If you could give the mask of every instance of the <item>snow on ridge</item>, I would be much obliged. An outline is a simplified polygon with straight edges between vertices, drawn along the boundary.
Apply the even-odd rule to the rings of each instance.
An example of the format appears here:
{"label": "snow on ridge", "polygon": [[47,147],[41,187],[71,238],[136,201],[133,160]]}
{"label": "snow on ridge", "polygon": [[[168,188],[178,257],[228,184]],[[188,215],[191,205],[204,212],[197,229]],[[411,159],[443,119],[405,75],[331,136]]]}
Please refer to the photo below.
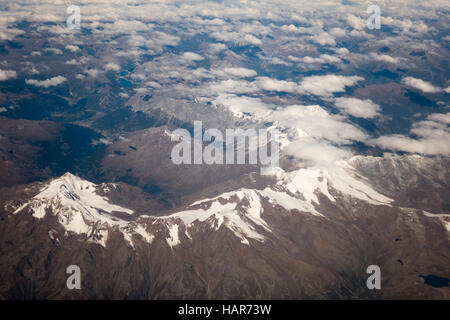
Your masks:
{"label": "snow on ridge", "polygon": [[333,168],[329,167],[301,169],[296,171],[287,173],[283,181],[278,183],[284,185],[290,191],[294,193],[298,192],[302,194],[305,199],[311,203],[319,203],[317,196],[315,195],[315,191],[318,190],[334,203],[336,199],[329,193],[329,185],[334,189],[340,192],[344,195],[349,195],[374,205],[389,205],[393,200],[381,194],[372,188],[367,181],[364,183],[364,177],[358,174],[348,161],[337,161]]}
{"label": "snow on ridge", "polygon": [[154,236],[154,235],[148,233],[146,229],[141,225],[137,225],[137,226],[134,230],[134,232],[140,235],[145,241],[146,242],[150,244],[153,242]]}
{"label": "snow on ridge", "polygon": [[169,246],[172,248],[180,243],[179,236],[178,237],[179,229],[179,225],[177,224],[173,224],[169,229],[169,236],[166,240]]}
{"label": "snow on ridge", "polygon": [[[208,221],[216,231],[222,224],[232,231],[245,244],[249,244],[247,238],[263,241],[265,237],[255,229],[255,225],[271,233],[271,228],[261,216],[263,209],[262,200],[266,199],[271,205],[277,204],[288,210],[296,210],[318,216],[324,216],[324,212],[320,212],[320,203],[316,193],[320,192],[333,202],[337,201],[330,191],[330,187],[346,196],[351,196],[374,205],[389,205],[393,200],[377,192],[367,182],[361,181],[365,178],[358,175],[347,161],[337,162],[334,168],[305,168],[290,172],[282,172],[276,185],[260,190],[242,188],[235,191],[224,193],[216,197],[197,201],[188,206],[185,210],[162,217],[156,219],[165,222],[169,225],[171,237],[167,239],[171,246],[175,246],[173,236],[174,226],[178,221],[186,226],[186,231],[195,221],[202,222]],[[208,208],[196,208],[206,204]],[[234,196],[238,201],[233,201]]]}
{"label": "snow on ridge", "polygon": [[424,210],[422,210],[423,213],[426,217],[435,218],[439,219],[447,231],[450,233],[450,214],[436,214],[428,212]]}
{"label": "snow on ridge", "polygon": [[[157,220],[170,224],[171,238],[166,240],[173,245],[173,229],[179,219],[188,229],[195,221],[204,222],[208,221],[216,231],[223,225],[232,231],[244,243],[249,243],[245,238],[250,238],[262,241],[265,237],[257,232],[254,226],[255,224],[270,232],[271,230],[267,224],[261,217],[262,208],[261,199],[257,191],[243,188],[236,191],[223,194],[215,198],[198,201],[189,206],[186,210],[162,217],[158,217]],[[221,203],[219,199],[230,201],[233,196],[237,197],[238,202],[231,202]],[[209,208],[205,209],[192,207],[209,203]],[[242,203],[244,199],[248,201],[246,205]]]}

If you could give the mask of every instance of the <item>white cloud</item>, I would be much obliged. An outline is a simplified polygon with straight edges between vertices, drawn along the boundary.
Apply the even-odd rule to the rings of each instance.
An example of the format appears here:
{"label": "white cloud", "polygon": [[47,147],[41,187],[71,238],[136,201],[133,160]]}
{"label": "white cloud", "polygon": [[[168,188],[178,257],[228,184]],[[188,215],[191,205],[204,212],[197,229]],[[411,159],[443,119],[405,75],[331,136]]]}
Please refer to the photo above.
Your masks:
{"label": "white cloud", "polygon": [[71,59],[71,60],[66,61],[66,64],[73,65],[77,65],[78,63],[79,62],[75,59]]}
{"label": "white cloud", "polygon": [[148,89],[146,88],[134,88],[134,91],[139,94],[143,94],[148,92]]}
{"label": "white cloud", "polygon": [[214,43],[209,45],[212,51],[214,52],[223,51],[221,50],[226,50],[227,48],[227,46],[225,44],[221,43]]}
{"label": "white cloud", "polygon": [[406,84],[405,85],[413,87],[422,91],[426,93],[435,93],[440,92],[444,89],[437,87],[428,82],[424,81],[423,80],[411,77],[407,77],[402,79],[402,83]]}
{"label": "white cloud", "polygon": [[369,99],[365,100],[361,100],[353,97],[349,98],[342,97],[335,100],[335,104],[337,108],[346,113],[355,117],[364,118],[373,118],[379,114],[380,109],[379,105],[376,104]]}
{"label": "white cloud", "polygon": [[134,80],[142,81],[147,79],[147,76],[144,74],[131,74],[132,75],[130,77]]}
{"label": "white cloud", "polygon": [[2,6],[2,13],[7,11],[7,14],[3,15],[0,16],[0,40],[13,40],[16,36],[24,33],[25,32],[21,30],[13,27],[14,25],[17,20],[13,17],[14,11],[15,10],[5,10]]}
{"label": "white cloud", "polygon": [[316,139],[323,139],[338,144],[348,144],[354,141],[362,141],[367,138],[366,134],[351,124],[347,122],[343,116],[331,114],[324,109],[317,105],[307,106],[294,105],[286,107],[275,109],[269,119],[275,121],[287,128],[295,128],[299,129],[305,134]]}
{"label": "white cloud", "polygon": [[427,119],[435,122],[445,124],[450,125],[450,113],[444,114],[440,113],[436,113],[428,116]]}
{"label": "white cloud", "polygon": [[370,34],[369,34],[363,30],[358,30],[354,29],[348,34],[351,36],[355,38],[359,38],[366,39],[374,38],[374,36]]}
{"label": "white cloud", "polygon": [[161,88],[161,86],[158,82],[152,81],[150,81],[145,84],[148,85],[150,87],[157,88],[157,89]]}
{"label": "white cloud", "polygon": [[294,82],[282,80],[279,80],[266,77],[258,77],[255,82],[256,85],[263,90],[270,91],[283,92],[287,92],[291,93],[298,92],[299,90],[298,84]]}
{"label": "white cloud", "polygon": [[111,63],[106,64],[105,69],[107,70],[116,71],[116,72],[120,71],[120,66],[118,64],[114,63],[111,62]]}
{"label": "white cloud", "polygon": [[258,87],[253,83],[243,80],[236,80],[231,79],[222,81],[210,84],[207,90],[208,92],[221,93],[252,93],[258,91]]}
{"label": "white cloud", "polygon": [[357,76],[351,76],[329,75],[323,76],[313,76],[304,78],[300,84],[300,89],[305,92],[315,95],[322,96],[330,96],[334,93],[340,92],[344,92],[346,87],[355,85],[358,81],[362,81],[364,78]]}
{"label": "white cloud", "polygon": [[95,78],[96,77],[97,77],[100,72],[98,69],[91,69],[84,71],[90,76]]}
{"label": "white cloud", "polygon": [[311,39],[312,40],[317,43],[324,46],[326,45],[335,46],[336,44],[335,40],[329,33],[323,32],[322,33],[312,36]]}
{"label": "white cloud", "polygon": [[245,42],[255,45],[261,45],[262,43],[262,41],[256,37],[252,35],[248,34],[246,34],[243,39]]}
{"label": "white cloud", "polygon": [[255,36],[251,34],[247,34],[243,32],[227,31],[219,30],[221,31],[215,31],[210,35],[220,41],[223,41],[239,43],[246,44],[259,45],[263,44],[261,40]]}
{"label": "white cloud", "polygon": [[366,20],[356,16],[352,14],[348,14],[346,17],[346,20],[349,25],[353,28],[357,30],[362,30],[366,27],[367,23]]}
{"label": "white cloud", "polygon": [[347,121],[345,117],[331,114],[324,109],[317,105],[306,106],[294,105],[277,108],[261,101],[257,98],[231,95],[221,95],[213,102],[228,109],[236,116],[242,118],[248,118],[276,123],[278,127],[289,136],[289,143],[282,148],[284,154],[293,156],[310,164],[317,165],[329,164],[337,160],[350,158],[353,153],[347,150],[342,146],[358,141],[364,141],[368,138],[364,132]]}
{"label": "white cloud", "polygon": [[329,142],[325,141],[321,141],[310,137],[298,140],[291,143],[282,150],[284,154],[293,156],[312,165],[327,165],[335,162],[342,159],[347,159],[352,157],[353,155],[351,151],[345,149],[340,146],[335,146]]}
{"label": "white cloud", "polygon": [[326,76],[315,76],[305,77],[298,85],[296,82],[284,80],[279,80],[266,77],[259,77],[252,83],[262,90],[270,91],[309,94],[320,96],[331,96],[333,93],[344,92],[347,86],[352,86],[359,81],[364,80],[364,78],[357,76],[324,75]]}
{"label": "white cloud", "polygon": [[350,53],[350,51],[346,48],[336,48],[335,51],[338,55],[345,55]]}
{"label": "white cloud", "polygon": [[17,74],[16,71],[12,70],[1,70],[0,68],[0,81],[5,81],[10,79],[17,78]]}
{"label": "white cloud", "polygon": [[182,54],[181,59],[187,61],[199,61],[203,60],[203,57],[200,55],[196,53],[192,52],[186,52]]}
{"label": "white cloud", "polygon": [[428,116],[426,120],[414,124],[411,133],[417,137],[415,139],[408,136],[396,134],[383,136],[375,139],[371,139],[369,143],[386,149],[426,155],[450,155],[450,130],[449,126],[450,122],[450,113],[444,114],[432,114]]}
{"label": "white cloud", "polygon": [[342,37],[346,35],[346,31],[344,29],[340,28],[335,27],[337,28],[332,28],[329,33],[334,36],[337,37]]}
{"label": "white cloud", "polygon": [[381,61],[393,64],[398,64],[401,60],[401,58],[389,56],[390,55],[383,54],[371,53],[370,56],[372,60]]}
{"label": "white cloud", "polygon": [[308,28],[300,27],[296,27],[295,25],[291,24],[289,25],[284,25],[280,27],[280,29],[286,32],[293,32],[302,33],[309,32]]}
{"label": "white cloud", "polygon": [[138,55],[146,51],[141,51],[134,49],[137,47],[144,46],[148,48],[147,53],[154,54],[163,52],[163,46],[175,46],[179,44],[180,38],[174,35],[158,31],[153,31],[148,33],[148,38],[141,35],[132,34],[127,37],[127,42],[128,46],[133,47],[125,52],[120,52],[117,54],[124,55]]}
{"label": "white cloud", "polygon": [[72,45],[67,45],[65,48],[70,51],[73,52],[75,52],[79,50],[80,48],[78,46]]}
{"label": "white cloud", "polygon": [[56,55],[61,55],[63,54],[62,50],[61,50],[57,48],[48,48],[44,49],[45,52],[49,52]]}
{"label": "white cloud", "polygon": [[59,85],[67,80],[65,77],[61,76],[55,76],[55,77],[44,80],[26,79],[26,84],[33,85],[38,87],[42,87],[46,88]]}
{"label": "white cloud", "polygon": [[284,153],[314,164],[322,164],[351,157],[351,152],[343,149],[343,145],[351,144],[356,141],[365,141],[368,137],[363,131],[347,121],[347,119],[341,115],[331,114],[324,109],[317,105],[304,106],[300,105],[292,105],[278,108],[262,101],[258,98],[223,94],[213,101],[215,104],[224,107],[240,118],[249,118],[261,121],[268,121],[276,123],[277,127],[288,134],[290,142],[283,149]]}
{"label": "white cloud", "polygon": [[224,70],[227,74],[238,77],[252,77],[256,75],[257,73],[253,70],[245,68],[240,67],[238,68],[225,68]]}
{"label": "white cloud", "polygon": [[24,73],[33,75],[40,74],[39,69],[38,71],[34,64],[28,61],[24,61],[25,67],[20,70],[24,72]]}
{"label": "white cloud", "polygon": [[214,101],[215,105],[220,105],[224,107],[233,113],[236,117],[241,118],[247,117],[243,114],[251,114],[253,118],[261,119],[268,115],[270,111],[270,106],[264,103],[259,99],[250,97],[242,96],[238,96],[231,94],[220,94]]}
{"label": "white cloud", "polygon": [[283,60],[278,57],[265,57],[261,55],[260,54],[259,58],[268,62],[272,64],[283,65],[287,66],[291,66],[292,64]]}
{"label": "white cloud", "polygon": [[427,25],[422,21],[418,19],[413,20],[407,19],[396,19],[388,16],[384,16],[386,17],[383,17],[382,23],[387,25],[394,26],[398,27],[398,28],[402,29],[403,32],[408,31],[411,29],[417,32],[423,33],[428,31],[429,29]]}
{"label": "white cloud", "polygon": [[322,63],[320,64],[329,63],[339,63],[343,61],[339,58],[335,56],[326,54],[322,54],[318,57],[313,57],[307,56],[302,59],[303,62],[306,63]]}

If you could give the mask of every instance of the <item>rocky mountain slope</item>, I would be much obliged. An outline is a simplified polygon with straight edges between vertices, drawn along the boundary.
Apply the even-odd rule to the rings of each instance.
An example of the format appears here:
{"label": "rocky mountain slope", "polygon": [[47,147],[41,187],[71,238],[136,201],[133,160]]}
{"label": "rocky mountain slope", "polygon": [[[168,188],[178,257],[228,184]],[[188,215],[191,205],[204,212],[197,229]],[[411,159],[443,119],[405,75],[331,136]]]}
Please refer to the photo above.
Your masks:
{"label": "rocky mountain slope", "polygon": [[[427,201],[422,201],[423,208],[414,209],[403,206],[414,200],[414,193],[382,189],[394,179],[405,179],[400,169],[372,186],[358,168],[363,161],[365,169],[387,160],[383,158],[359,157],[339,164],[333,169],[305,168],[287,172],[280,170],[272,180],[264,180],[256,173],[248,174],[245,186],[217,194],[206,191],[191,195],[178,207],[169,210],[156,198],[138,192],[138,188],[121,183],[96,185],[69,173],[43,183],[34,183],[0,191],[2,211],[0,223],[1,277],[0,298],[141,298],[146,299],[169,298],[272,298],[276,299],[321,298],[450,298],[449,287],[434,287],[427,284],[421,276],[435,275],[443,279],[448,278],[450,262],[450,216],[448,210],[436,215],[437,203],[427,207]],[[429,169],[446,165],[443,159],[431,160],[406,157],[401,158],[403,170],[421,172],[436,184],[443,183],[441,171]],[[82,290],[67,290],[65,268],[72,264],[79,265],[82,271]],[[382,273],[382,290],[368,290],[365,284],[367,267],[373,264],[379,265]],[[217,190],[227,189],[219,184]],[[382,195],[387,190],[390,196]]]}

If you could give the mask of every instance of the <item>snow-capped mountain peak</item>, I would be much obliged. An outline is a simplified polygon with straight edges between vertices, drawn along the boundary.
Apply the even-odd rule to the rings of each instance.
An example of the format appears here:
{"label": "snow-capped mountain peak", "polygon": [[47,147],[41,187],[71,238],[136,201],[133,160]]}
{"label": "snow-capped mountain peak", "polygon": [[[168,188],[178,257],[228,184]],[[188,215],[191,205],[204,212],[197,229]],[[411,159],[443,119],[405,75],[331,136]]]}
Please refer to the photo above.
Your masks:
{"label": "snow-capped mountain peak", "polygon": [[115,211],[129,214],[133,214],[132,210],[115,205],[110,203],[106,197],[100,196],[97,192],[98,186],[88,181],[82,179],[70,173],[67,173],[62,176],[53,180],[46,186],[33,198],[32,203],[33,216],[37,218],[43,218],[46,213],[45,209],[50,205],[57,206],[64,208],[68,208],[76,212],[83,213],[86,217],[90,217],[94,220],[103,220],[106,216],[102,212],[111,213]]}
{"label": "snow-capped mountain peak", "polygon": [[14,211],[16,213],[28,208],[33,216],[38,219],[44,219],[49,211],[57,217],[59,223],[68,231],[80,234],[88,235],[104,246],[108,233],[108,228],[117,227],[124,234],[124,238],[133,245],[131,235],[136,233],[141,235],[147,242],[151,241],[153,236],[147,233],[144,228],[135,225],[131,222],[115,217],[114,213],[132,215],[135,211],[118,205],[112,204],[106,196],[101,196],[98,192],[102,189],[107,192],[111,186],[106,184],[98,185],[80,178],[70,173],[66,173],[60,177],[52,180],[43,187],[37,195]]}

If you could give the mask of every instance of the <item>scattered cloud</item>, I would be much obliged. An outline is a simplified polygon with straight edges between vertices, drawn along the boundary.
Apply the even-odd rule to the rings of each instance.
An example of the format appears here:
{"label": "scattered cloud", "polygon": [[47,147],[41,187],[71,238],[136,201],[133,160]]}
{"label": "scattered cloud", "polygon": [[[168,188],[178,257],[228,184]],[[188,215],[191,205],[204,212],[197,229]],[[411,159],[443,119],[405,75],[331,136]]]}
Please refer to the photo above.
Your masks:
{"label": "scattered cloud", "polygon": [[[344,92],[364,79],[353,74],[364,69],[369,59],[395,65],[403,63],[414,73],[412,59],[408,54],[415,45],[430,48],[426,55],[445,56],[438,40],[448,41],[448,36],[427,37],[425,41],[416,33],[432,31],[438,16],[447,3],[442,0],[421,3],[401,1],[401,10],[394,4],[383,9],[382,25],[394,27],[395,33],[384,32],[380,37],[367,33],[365,8],[358,4],[344,5],[339,1],[299,2],[292,0],[282,2],[252,1],[243,4],[238,1],[214,1],[205,6],[204,2],[195,0],[184,3],[177,1],[118,1],[111,5],[105,5],[106,0],[83,1],[83,29],[89,30],[95,43],[108,42],[108,60],[99,62],[97,56],[71,58],[65,63],[83,65],[83,72],[74,76],[80,80],[98,76],[107,70],[120,71],[120,64],[131,58],[137,64],[131,77],[139,87],[134,89],[136,93],[155,92],[153,100],[166,101],[176,96],[181,102],[186,97],[201,97],[217,103],[231,111],[238,117],[257,116],[285,127],[292,136],[292,143],[287,150],[297,157],[314,161],[327,161],[346,157],[352,153],[344,148],[355,141],[369,141],[376,145],[421,152],[432,154],[439,148],[433,143],[445,136],[448,124],[442,120],[449,115],[436,114],[414,125],[409,136],[400,135],[384,136],[370,140],[364,130],[351,123],[348,116],[371,119],[381,113],[380,107],[372,101],[348,97],[335,98],[334,94]],[[34,15],[25,15],[29,5],[21,0],[5,3],[7,15],[0,15],[0,40],[11,39],[24,32],[19,22],[25,20],[32,22],[30,28],[41,34],[54,33],[48,39],[48,45],[56,48],[35,47],[29,58],[35,64],[36,56],[46,52],[61,55],[62,51],[80,54],[82,42],[73,42],[80,31],[67,30],[60,12],[59,1],[33,6]],[[405,77],[401,83],[427,93],[450,92],[447,82],[442,88],[420,79]],[[331,114],[319,106],[291,106],[296,101],[308,100],[334,102],[340,114]],[[173,54],[187,48],[183,45],[175,50],[165,50],[166,46],[176,47],[192,37],[206,35],[221,42],[201,41],[188,52]],[[27,84],[48,88],[66,81],[65,77],[60,76],[44,80],[26,79]],[[0,81],[18,77],[14,70],[0,70]],[[277,72],[287,67],[296,72],[285,74],[288,78],[281,78]],[[339,69],[320,66],[307,64],[338,64]],[[206,60],[201,68],[194,68],[192,62]],[[135,93],[131,91],[120,96],[133,100]],[[46,63],[38,66],[41,72],[45,72],[51,65]],[[387,54],[377,50],[385,46],[393,49]],[[310,70],[322,75],[301,77]],[[291,93],[274,99],[273,92]],[[23,69],[16,69],[20,73],[31,75]],[[2,69],[13,69],[4,63]],[[155,57],[151,59],[144,59],[145,55]],[[360,52],[370,52],[363,56]],[[279,105],[272,105],[275,100]]]}
{"label": "scattered cloud", "polygon": [[61,76],[57,76],[44,80],[26,79],[26,84],[33,85],[39,87],[49,88],[50,87],[59,85],[67,80],[65,77]]}
{"label": "scattered cloud", "polygon": [[5,81],[11,79],[17,78],[17,75],[16,71],[12,70],[1,70],[0,68],[0,81]]}
{"label": "scattered cloud", "polygon": [[96,69],[93,68],[93,69],[86,70],[85,73],[86,73],[90,76],[94,78],[97,77],[100,72],[100,70]]}
{"label": "scattered cloud", "polygon": [[62,55],[63,53],[61,49],[55,48],[47,48],[43,50],[46,52],[47,52],[57,55]]}
{"label": "scattered cloud", "polygon": [[365,100],[361,100],[353,97],[347,98],[343,97],[335,99],[335,104],[337,108],[341,110],[342,112],[346,113],[355,117],[364,118],[373,118],[377,115],[379,115],[380,107],[369,99]]}
{"label": "scattered cloud", "polygon": [[346,22],[353,28],[357,30],[362,30],[367,27],[366,26],[367,24],[366,19],[363,19],[357,16],[352,14],[348,14],[346,17]]}
{"label": "scattered cloud", "polygon": [[299,87],[297,83],[290,81],[273,79],[268,77],[258,77],[255,82],[255,83],[260,89],[268,91],[285,92],[293,93],[298,92],[299,92]]}
{"label": "scattered cloud", "polygon": [[423,80],[411,77],[407,77],[402,79],[402,83],[403,83],[408,86],[413,87],[422,91],[426,93],[435,93],[443,91],[443,89],[439,87],[435,86],[428,82]]}
{"label": "scattered cloud", "polygon": [[245,68],[239,67],[237,68],[225,68],[224,70],[227,74],[238,77],[251,77],[256,76],[257,73],[253,70]]}
{"label": "scattered cloud", "polygon": [[341,63],[342,61],[340,58],[332,55],[326,54],[322,54],[318,57],[313,57],[307,56],[302,59],[303,62],[306,63],[311,63],[309,64],[318,63],[322,64],[327,63]]}
{"label": "scattered cloud", "polygon": [[347,35],[346,31],[345,30],[341,28],[335,27],[336,28],[332,28],[329,33],[334,36],[337,37],[342,37]]}
{"label": "scattered cloud", "polygon": [[114,63],[111,62],[111,63],[106,64],[105,69],[108,70],[117,72],[120,71],[120,66],[118,64]]}
{"label": "scattered cloud", "polygon": [[293,156],[302,161],[315,165],[319,165],[328,164],[334,161],[348,158],[352,156],[352,152],[346,149],[345,146],[356,141],[365,141],[369,138],[362,130],[352,124],[343,116],[330,113],[318,105],[311,105],[307,106],[299,105],[293,105],[282,107],[277,107],[262,101],[258,98],[234,95],[232,94],[223,94],[214,100],[214,104],[222,106],[232,112],[236,117],[243,118],[249,118],[266,122],[269,121],[277,124],[278,127],[289,136],[289,142],[283,149],[284,154]]}
{"label": "scattered cloud", "polygon": [[370,144],[386,149],[426,155],[450,155],[450,113],[443,114],[441,113],[436,113],[428,116],[426,120],[421,121],[413,125],[411,132],[412,137],[398,134],[386,135],[369,141]]}
{"label": "scattered cloud", "polygon": [[400,64],[401,58],[389,56],[390,55],[383,54],[371,53],[370,55],[371,59],[377,61],[381,61],[393,64],[398,64],[399,62]]}
{"label": "scattered cloud", "polygon": [[227,46],[225,44],[221,43],[212,43],[214,44],[210,44],[210,47],[213,52],[217,52],[219,51],[226,50],[227,48]]}
{"label": "scattered cloud", "polygon": [[279,80],[266,77],[258,77],[254,83],[262,90],[271,91],[308,94],[327,97],[333,95],[333,93],[344,92],[346,87],[355,85],[359,81],[364,80],[364,78],[357,76],[326,75],[322,76],[314,76],[306,77],[298,84],[295,82],[284,80]]}
{"label": "scattered cloud", "polygon": [[210,35],[220,41],[232,42],[237,43],[245,44],[260,45],[262,44],[262,41],[254,35],[242,32],[232,31],[215,31]]}
{"label": "scattered cloud", "polygon": [[79,51],[81,49],[77,46],[73,45],[67,45],[65,48],[70,51],[73,52]]}
{"label": "scattered cloud", "polygon": [[321,34],[315,35],[311,37],[311,40],[323,46],[327,45],[331,46],[335,46],[336,44],[334,37],[332,37],[329,33],[323,32]]}
{"label": "scattered cloud", "polygon": [[301,90],[308,93],[319,96],[330,96],[334,93],[343,92],[345,91],[346,87],[355,85],[358,82],[364,80],[364,78],[357,76],[326,75],[322,76],[314,76],[308,77],[303,79],[300,85]]}
{"label": "scattered cloud", "polygon": [[181,55],[181,59],[185,61],[200,61],[204,59],[202,56],[196,53],[192,52],[186,52]]}

